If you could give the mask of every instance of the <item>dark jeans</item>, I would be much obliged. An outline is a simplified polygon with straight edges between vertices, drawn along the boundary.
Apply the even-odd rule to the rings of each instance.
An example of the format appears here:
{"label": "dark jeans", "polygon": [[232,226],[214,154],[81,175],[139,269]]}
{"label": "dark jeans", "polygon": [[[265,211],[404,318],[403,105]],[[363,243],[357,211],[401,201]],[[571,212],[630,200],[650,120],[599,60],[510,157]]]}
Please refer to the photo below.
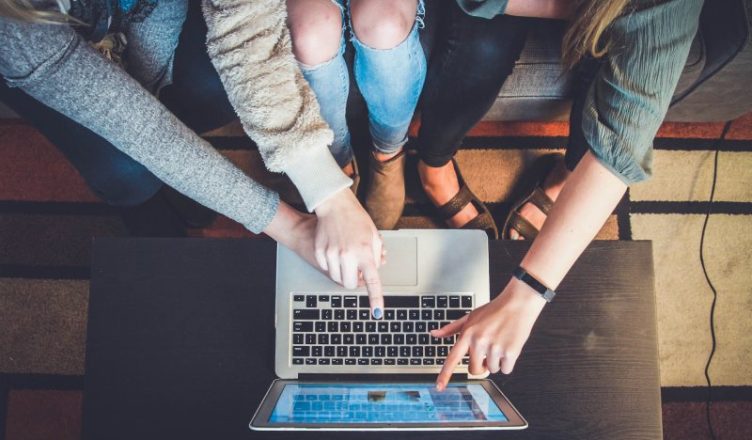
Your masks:
{"label": "dark jeans", "polygon": [[420,157],[427,165],[439,167],[450,161],[467,133],[492,106],[505,80],[511,72],[522,50],[531,19],[502,15],[490,20],[467,15],[452,0],[433,4],[441,10],[438,25],[421,102],[421,126],[417,140],[417,146]]}
{"label": "dark jeans", "polygon": [[[40,103],[19,89],[7,87],[0,79],[0,99],[44,134],[66,157],[77,169],[94,192],[102,199],[112,205],[125,207],[138,205],[150,199],[165,185],[144,167],[116,148],[103,138],[72,120]],[[160,96],[165,105],[189,127],[195,131],[200,132],[221,126],[233,120],[235,115],[218,76],[210,61],[205,47],[206,29],[198,1],[192,1],[175,55],[172,84],[162,90]]]}

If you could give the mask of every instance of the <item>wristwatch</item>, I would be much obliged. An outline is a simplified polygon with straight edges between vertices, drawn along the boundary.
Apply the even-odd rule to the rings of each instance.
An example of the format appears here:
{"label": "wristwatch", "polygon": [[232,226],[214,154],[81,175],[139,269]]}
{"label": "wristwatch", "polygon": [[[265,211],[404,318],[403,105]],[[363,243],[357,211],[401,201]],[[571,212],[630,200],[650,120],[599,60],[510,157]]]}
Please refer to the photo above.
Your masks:
{"label": "wristwatch", "polygon": [[555,296],[556,292],[548,288],[542,283],[526,271],[522,267],[518,266],[513,272],[513,276],[517,279],[523,282],[529,286],[534,290],[546,300],[546,302],[551,302]]}

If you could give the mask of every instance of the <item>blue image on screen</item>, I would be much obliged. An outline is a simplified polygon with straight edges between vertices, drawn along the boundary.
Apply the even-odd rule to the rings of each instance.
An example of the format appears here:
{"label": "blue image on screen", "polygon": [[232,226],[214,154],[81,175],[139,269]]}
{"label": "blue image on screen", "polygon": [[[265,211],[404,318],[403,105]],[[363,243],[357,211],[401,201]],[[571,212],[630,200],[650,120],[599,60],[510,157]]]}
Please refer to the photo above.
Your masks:
{"label": "blue image on screen", "polygon": [[449,384],[444,392],[438,392],[432,384],[286,384],[269,418],[269,423],[304,424],[395,423],[459,423],[504,422],[508,420],[484,388],[478,384]]}

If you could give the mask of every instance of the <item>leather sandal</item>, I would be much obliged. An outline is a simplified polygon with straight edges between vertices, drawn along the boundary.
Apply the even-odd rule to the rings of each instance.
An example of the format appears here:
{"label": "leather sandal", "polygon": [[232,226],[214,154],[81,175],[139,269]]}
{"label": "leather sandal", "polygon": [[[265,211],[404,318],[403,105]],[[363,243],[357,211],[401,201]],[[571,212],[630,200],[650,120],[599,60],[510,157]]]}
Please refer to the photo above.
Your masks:
{"label": "leather sandal", "polygon": [[452,158],[452,163],[456,173],[460,189],[448,202],[436,208],[438,215],[442,221],[446,222],[453,217],[471,202],[479,213],[477,216],[461,227],[461,229],[477,229],[485,231],[490,238],[494,239],[498,239],[498,229],[494,220],[490,212],[486,206],[468,187],[462,176],[456,161]]}
{"label": "leather sandal", "polygon": [[563,155],[558,153],[551,153],[543,156],[537,159],[523,180],[520,193],[523,194],[513,205],[508,214],[502,231],[504,239],[511,239],[510,231],[514,230],[526,240],[534,240],[540,230],[520,214],[520,210],[526,203],[531,203],[539,209],[546,217],[555,202],[544,192],[543,183],[555,166],[561,161],[563,161]]}

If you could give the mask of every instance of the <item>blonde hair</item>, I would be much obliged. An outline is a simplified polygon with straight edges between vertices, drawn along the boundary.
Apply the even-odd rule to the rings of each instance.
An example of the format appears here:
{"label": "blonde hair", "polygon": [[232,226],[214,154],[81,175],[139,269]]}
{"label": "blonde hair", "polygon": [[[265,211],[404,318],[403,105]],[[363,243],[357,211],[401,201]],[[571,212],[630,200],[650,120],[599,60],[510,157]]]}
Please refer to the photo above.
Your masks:
{"label": "blonde hair", "polygon": [[52,0],[48,1],[41,7],[35,7],[30,0],[0,0],[0,16],[33,23],[58,24],[67,24],[77,22],[63,12],[62,4],[60,0]]}
{"label": "blonde hair", "polygon": [[606,54],[612,43],[608,38],[606,32],[615,19],[623,14],[630,0],[577,0],[574,14],[562,43],[562,61],[565,66],[570,69],[587,55],[598,58]]}

